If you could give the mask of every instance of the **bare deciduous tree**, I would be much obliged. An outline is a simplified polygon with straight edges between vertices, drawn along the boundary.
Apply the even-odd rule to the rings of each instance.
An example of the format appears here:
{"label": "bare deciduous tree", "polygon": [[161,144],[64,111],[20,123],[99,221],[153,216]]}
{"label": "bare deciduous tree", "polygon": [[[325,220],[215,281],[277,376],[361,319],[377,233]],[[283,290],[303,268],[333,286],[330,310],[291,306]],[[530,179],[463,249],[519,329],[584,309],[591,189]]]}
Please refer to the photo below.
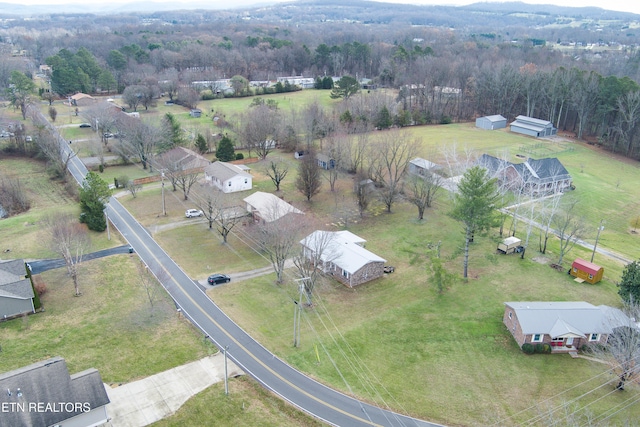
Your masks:
{"label": "bare deciduous tree", "polygon": [[274,221],[261,223],[257,227],[257,238],[266,252],[271,262],[277,277],[277,283],[283,283],[283,277],[286,260],[294,254],[296,246],[301,238],[301,234],[305,228],[305,217],[301,214],[289,213],[285,216],[280,216],[285,212],[280,212],[282,209],[281,205],[274,203],[265,216],[273,218],[281,218]]}
{"label": "bare deciduous tree", "polygon": [[407,195],[408,200],[418,208],[418,220],[423,220],[425,209],[431,207],[434,201],[440,192],[443,184],[443,179],[440,175],[433,173],[428,173],[424,176],[410,175],[407,181],[409,189],[408,196]]}
{"label": "bare deciduous tree", "polygon": [[562,194],[557,193],[550,197],[541,199],[540,220],[542,226],[540,235],[539,250],[542,254],[546,253],[547,246],[549,237],[552,233],[552,227],[555,217],[560,209]]}
{"label": "bare deciduous tree", "polygon": [[611,328],[612,332],[605,343],[595,343],[589,347],[592,353],[596,358],[605,362],[617,376],[616,390],[623,390],[628,382],[640,382],[640,330],[634,321],[640,318],[640,304],[632,300],[624,304],[622,310],[612,308],[608,310],[607,326]]}
{"label": "bare deciduous tree", "polygon": [[162,140],[159,129],[134,118],[127,117],[123,117],[119,122],[118,127],[122,132],[121,136],[114,148],[120,154],[125,157],[134,157],[138,159],[146,171],[148,165],[151,171],[153,169],[153,165],[150,161],[157,147],[158,141]]}
{"label": "bare deciduous tree", "polygon": [[82,110],[81,115],[92,127],[95,131],[99,133],[101,141],[106,145],[108,140],[105,136],[105,134],[112,132],[116,125],[118,114],[122,114],[118,107],[108,102],[101,102]]}
{"label": "bare deciduous tree", "polygon": [[67,173],[67,167],[72,158],[76,156],[76,153],[71,150],[64,151],[61,144],[64,143],[57,134],[48,127],[42,126],[37,126],[36,129],[37,134],[35,140],[36,145],[42,154],[47,160],[49,170],[52,175],[58,178],[64,178]]}
{"label": "bare deciduous tree", "polygon": [[298,271],[299,279],[303,284],[308,305],[312,305],[312,300],[313,292],[318,281],[325,268],[342,254],[339,245],[334,243],[336,233],[317,230],[305,238],[299,252],[293,258],[294,264]]}
{"label": "bare deciduous tree", "polygon": [[145,292],[148,301],[150,305],[150,315],[153,316],[154,312],[154,304],[158,301],[160,293],[160,287],[158,281],[154,275],[150,272],[146,265],[144,265],[141,260],[137,265],[138,278],[138,282]]}
{"label": "bare deciduous tree", "polygon": [[18,178],[13,178],[0,175],[0,209],[3,209],[8,216],[27,211],[30,207],[30,201]]}
{"label": "bare deciduous tree", "polygon": [[563,257],[574,247],[577,241],[585,230],[585,225],[583,219],[579,214],[578,199],[572,199],[567,201],[564,208],[556,215],[554,217],[553,223],[560,241],[558,264],[562,264]]}
{"label": "bare deciduous tree", "polygon": [[201,186],[192,198],[192,199],[203,212],[208,222],[209,229],[212,229],[215,223],[216,229],[222,238],[224,243],[227,243],[228,236],[236,225],[246,216],[246,210],[244,215],[238,215],[240,209],[233,205],[223,192],[207,186]]}
{"label": "bare deciduous tree", "polygon": [[272,181],[276,187],[276,191],[280,191],[280,185],[281,183],[287,175],[289,170],[287,164],[279,160],[271,161],[268,167],[266,168],[265,173]]}
{"label": "bare deciduous tree", "polygon": [[75,296],[81,296],[78,280],[78,266],[82,261],[84,254],[89,250],[90,242],[86,227],[75,220],[71,214],[56,214],[48,216],[45,220],[45,224],[50,237],[49,242],[51,249],[62,257],[75,288]]}
{"label": "bare deciduous tree", "polygon": [[185,171],[177,177],[176,183],[177,187],[181,189],[183,193],[184,200],[188,200],[189,194],[193,186],[198,180],[199,172],[195,171]]}
{"label": "bare deciduous tree", "polygon": [[275,148],[275,143],[279,138],[279,124],[278,111],[266,104],[262,104],[251,108],[247,111],[242,120],[241,126],[238,132],[249,151],[255,150],[260,159],[265,159],[270,152]]}
{"label": "bare deciduous tree", "polygon": [[137,184],[134,180],[128,180],[125,185],[127,190],[129,191],[133,198],[137,198],[137,193],[141,190],[142,186],[141,184]]}
{"label": "bare deciduous tree", "polygon": [[363,217],[365,212],[368,208],[372,200],[375,196],[375,189],[373,181],[370,180],[367,175],[360,173],[356,175],[354,181],[354,188],[353,193],[358,210],[361,218]]}
{"label": "bare deciduous tree", "polygon": [[321,176],[320,169],[317,164],[316,155],[314,151],[310,149],[310,152],[304,155],[298,166],[298,175],[295,184],[296,187],[306,198],[308,202],[311,198],[319,192],[321,185]]}
{"label": "bare deciduous tree", "polygon": [[417,151],[417,141],[412,139],[409,134],[402,130],[389,130],[391,131],[380,132],[377,139],[370,147],[370,160],[369,169],[371,178],[381,187],[379,194],[381,200],[385,205],[389,214],[393,205],[400,195],[402,190],[402,180],[405,174],[409,161],[414,158]]}

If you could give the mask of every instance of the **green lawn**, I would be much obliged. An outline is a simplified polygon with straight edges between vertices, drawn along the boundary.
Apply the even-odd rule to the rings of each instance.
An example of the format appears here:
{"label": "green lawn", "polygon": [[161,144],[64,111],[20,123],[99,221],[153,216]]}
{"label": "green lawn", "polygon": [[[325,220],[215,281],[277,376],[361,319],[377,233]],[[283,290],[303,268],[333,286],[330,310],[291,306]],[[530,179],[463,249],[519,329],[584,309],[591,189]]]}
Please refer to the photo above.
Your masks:
{"label": "green lawn", "polygon": [[[416,223],[413,210],[408,207],[390,215],[384,214],[348,229],[367,240],[367,248],[389,260],[397,268],[395,273],[352,290],[332,282],[325,283],[317,290],[314,309],[305,309],[300,348],[292,348],[292,300],[297,299],[294,271],[288,271],[288,284],[276,287],[273,275],[236,285],[215,288],[209,292],[217,304],[261,342],[298,368],[346,392],[351,392],[382,405],[386,402],[396,410],[450,425],[486,425],[525,409],[603,371],[602,365],[564,355],[543,355],[527,356],[522,353],[502,324],[503,302],[514,300],[585,300],[597,304],[619,304],[614,284],[608,279],[597,285],[577,285],[567,274],[558,272],[531,258],[539,255],[530,250],[525,258],[495,255],[496,233],[477,238],[472,250],[469,282],[458,281],[443,294],[438,294],[430,282],[429,263],[424,259],[425,243],[443,240],[442,255],[450,272],[461,273],[462,261],[458,246],[462,244],[461,228],[444,215],[430,212],[426,223]],[[594,387],[587,383],[550,402],[555,405],[576,397]],[[596,413],[628,397],[620,393],[589,408]],[[537,408],[516,416],[518,422],[535,415]],[[633,416],[640,416],[640,408],[632,411]],[[607,386],[600,396],[612,388]]]}
{"label": "green lawn", "polygon": [[212,424],[226,426],[251,427],[255,426],[268,427],[308,427],[324,425],[290,406],[280,399],[246,377],[240,377],[229,381],[229,395],[224,395],[224,384],[215,384],[192,398],[174,414],[153,424],[154,427],[186,426],[205,424]]}
{"label": "green lawn", "polygon": [[91,367],[98,369],[104,382],[111,383],[128,382],[160,372],[200,358],[217,350],[206,342],[187,320],[178,317],[171,299],[159,289],[152,309],[144,289],[140,284],[136,265],[139,261],[137,256],[125,254],[85,262],[81,265],[79,274],[81,297],[75,297],[72,283],[65,269],[52,270],[39,275],[38,279],[46,283],[47,291],[42,298],[45,311],[28,317],[0,323],[2,342],[2,356],[0,360],[0,371],[12,370],[54,356],[60,356],[65,358],[72,374]]}

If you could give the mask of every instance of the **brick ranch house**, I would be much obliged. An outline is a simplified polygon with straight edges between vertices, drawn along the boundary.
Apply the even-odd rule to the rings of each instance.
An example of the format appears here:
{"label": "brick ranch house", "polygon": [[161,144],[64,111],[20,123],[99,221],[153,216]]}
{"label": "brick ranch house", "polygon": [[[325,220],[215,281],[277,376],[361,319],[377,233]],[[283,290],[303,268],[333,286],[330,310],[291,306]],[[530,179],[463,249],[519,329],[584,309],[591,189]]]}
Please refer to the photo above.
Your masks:
{"label": "brick ranch house", "polygon": [[505,302],[505,309],[503,317],[503,322],[520,347],[525,343],[550,343],[553,353],[558,353],[574,351],[586,344],[605,343],[615,327],[629,325],[630,321],[620,310],[602,305],[597,307],[587,302]]}
{"label": "brick ranch house", "polygon": [[322,250],[320,257],[322,272],[332,275],[337,280],[349,287],[354,287],[378,278],[384,274],[384,263],[387,261],[364,248],[365,240],[348,231],[342,231],[334,232],[317,230],[299,242],[303,247],[303,253],[309,258],[315,258],[316,251]]}

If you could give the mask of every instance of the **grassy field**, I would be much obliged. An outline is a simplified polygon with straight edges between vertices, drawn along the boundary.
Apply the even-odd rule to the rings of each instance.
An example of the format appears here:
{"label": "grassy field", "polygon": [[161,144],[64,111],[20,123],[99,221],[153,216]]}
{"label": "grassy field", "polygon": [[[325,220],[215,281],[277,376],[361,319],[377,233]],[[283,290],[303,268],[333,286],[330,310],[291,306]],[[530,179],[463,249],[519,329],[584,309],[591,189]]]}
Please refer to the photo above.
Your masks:
{"label": "grassy field", "polygon": [[2,334],[2,357],[0,361],[0,372],[10,370],[54,356],[65,357],[71,374],[92,367],[99,369],[103,381],[110,383],[127,382],[154,374],[197,359],[218,350],[205,342],[187,321],[177,316],[172,301],[164,292],[156,291],[156,300],[152,309],[144,289],[139,283],[137,268],[138,258],[127,254],[112,256],[82,263],[79,274],[81,297],[75,297],[72,283],[64,268],[41,273],[36,279],[46,284],[47,292],[41,298],[46,311],[28,317],[0,323]]}
{"label": "grassy field", "polygon": [[274,427],[310,427],[324,425],[292,408],[257,384],[245,377],[240,377],[229,381],[229,396],[224,395],[224,387],[221,383],[214,385],[192,398],[172,416],[152,424],[155,427],[188,426],[199,424],[212,424],[224,426],[251,427],[255,426]]}

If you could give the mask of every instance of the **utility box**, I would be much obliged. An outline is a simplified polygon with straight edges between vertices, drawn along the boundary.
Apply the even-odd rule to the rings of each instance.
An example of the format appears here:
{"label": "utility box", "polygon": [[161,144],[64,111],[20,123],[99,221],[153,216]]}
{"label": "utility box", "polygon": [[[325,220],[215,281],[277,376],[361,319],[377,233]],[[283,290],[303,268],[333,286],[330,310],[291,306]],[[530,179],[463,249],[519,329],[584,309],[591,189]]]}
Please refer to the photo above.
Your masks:
{"label": "utility box", "polygon": [[510,254],[516,252],[522,252],[521,239],[514,237],[509,237],[505,239],[500,243],[499,243],[497,248],[499,252],[506,254]]}

